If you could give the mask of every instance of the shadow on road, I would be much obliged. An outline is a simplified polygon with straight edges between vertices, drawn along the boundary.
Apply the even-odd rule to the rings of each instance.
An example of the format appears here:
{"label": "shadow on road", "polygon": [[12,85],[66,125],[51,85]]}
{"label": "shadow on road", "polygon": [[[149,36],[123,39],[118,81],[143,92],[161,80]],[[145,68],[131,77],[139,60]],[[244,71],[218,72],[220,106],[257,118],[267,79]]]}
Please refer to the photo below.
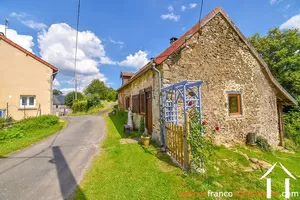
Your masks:
{"label": "shadow on road", "polygon": [[52,149],[54,157],[53,160],[48,161],[56,165],[57,174],[59,181],[61,193],[64,199],[69,199],[74,193],[75,188],[76,192],[80,194],[79,195],[81,200],[86,200],[86,198],[80,187],[78,186],[74,176],[73,175],[65,158],[59,146],[53,146]]}

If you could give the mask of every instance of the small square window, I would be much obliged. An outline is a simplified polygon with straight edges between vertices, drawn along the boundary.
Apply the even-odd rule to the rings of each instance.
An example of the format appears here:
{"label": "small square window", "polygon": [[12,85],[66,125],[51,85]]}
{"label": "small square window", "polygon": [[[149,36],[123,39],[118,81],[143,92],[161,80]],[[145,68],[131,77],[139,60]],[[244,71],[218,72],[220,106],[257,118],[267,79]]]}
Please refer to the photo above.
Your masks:
{"label": "small square window", "polygon": [[228,97],[229,114],[231,116],[233,116],[242,115],[241,100],[241,94],[229,94]]}
{"label": "small square window", "polygon": [[26,107],[24,108],[32,108],[36,107],[36,96],[27,96],[24,95],[20,96],[20,107],[22,108]]}

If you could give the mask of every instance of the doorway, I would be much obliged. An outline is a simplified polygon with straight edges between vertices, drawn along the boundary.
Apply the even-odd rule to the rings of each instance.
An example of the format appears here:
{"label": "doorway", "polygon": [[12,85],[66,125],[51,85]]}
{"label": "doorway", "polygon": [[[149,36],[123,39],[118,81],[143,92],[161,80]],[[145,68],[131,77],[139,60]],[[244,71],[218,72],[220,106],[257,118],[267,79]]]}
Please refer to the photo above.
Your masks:
{"label": "doorway", "polygon": [[152,135],[152,130],[153,132],[152,127],[152,93],[151,88],[145,90],[146,104],[146,109],[145,120],[145,124],[148,131],[148,134]]}

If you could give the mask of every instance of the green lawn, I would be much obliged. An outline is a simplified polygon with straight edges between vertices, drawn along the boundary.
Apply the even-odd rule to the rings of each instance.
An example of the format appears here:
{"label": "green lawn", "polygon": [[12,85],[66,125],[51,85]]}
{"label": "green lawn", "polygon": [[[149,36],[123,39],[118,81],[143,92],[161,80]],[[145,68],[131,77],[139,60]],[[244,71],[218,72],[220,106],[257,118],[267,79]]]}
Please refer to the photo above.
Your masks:
{"label": "green lawn", "polygon": [[[34,123],[30,124],[33,125],[33,126],[29,128],[24,131],[24,135],[23,137],[19,137],[8,139],[1,139],[0,142],[0,157],[1,157],[13,152],[29,146],[53,134],[61,130],[66,124],[66,122],[59,122],[55,124],[50,126],[40,127],[35,127],[34,128]],[[2,132],[0,128],[0,136]],[[16,131],[11,131],[14,132]]]}
{"label": "green lawn", "polygon": [[[125,136],[122,131],[124,122],[126,121],[126,115],[111,115],[105,118],[107,125],[107,137],[101,146],[103,150],[100,156],[96,157],[77,191],[74,199],[152,199],[185,199],[182,195],[190,196],[186,199],[215,199],[216,198],[207,196],[208,191],[229,192],[265,192],[266,180],[258,180],[267,170],[257,170],[253,172],[244,172],[245,167],[249,166],[250,162],[241,155],[230,150],[224,147],[217,147],[215,155],[210,160],[206,167],[207,171],[205,175],[192,173],[185,175],[183,171],[171,162],[170,158],[166,155],[159,154],[154,146],[145,148],[138,144],[120,144],[120,139]],[[237,146],[238,150],[256,158],[267,161],[271,163],[280,162],[292,172],[296,176],[300,179],[300,154],[293,155],[277,152],[270,154],[262,152],[256,148],[252,148]],[[271,173],[272,181],[272,188],[274,192],[284,191],[284,172],[278,167]],[[296,191],[300,193],[300,181],[291,180],[291,190]],[[240,198],[236,196],[231,199],[267,199],[264,197],[250,197]],[[284,199],[282,198],[272,198],[275,199]]]}

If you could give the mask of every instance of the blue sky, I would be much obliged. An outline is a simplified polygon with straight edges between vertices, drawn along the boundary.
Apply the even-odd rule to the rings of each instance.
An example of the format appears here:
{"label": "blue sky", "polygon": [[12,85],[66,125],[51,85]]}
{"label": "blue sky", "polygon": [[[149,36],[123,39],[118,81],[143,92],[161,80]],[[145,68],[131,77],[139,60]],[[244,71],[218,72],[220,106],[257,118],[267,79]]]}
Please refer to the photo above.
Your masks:
{"label": "blue sky", "polygon": [[[89,0],[81,0],[81,13],[79,31],[79,36],[77,76],[81,90],[96,77],[116,89],[122,84],[119,76],[121,71],[128,71],[135,72],[152,57],[157,55],[169,46],[169,40],[172,36],[179,37],[198,21],[200,8],[200,0],[129,0],[125,1],[115,0],[103,1]],[[46,0],[1,0],[0,11],[0,20],[9,19],[9,29],[7,33],[7,37],[59,68],[60,72],[55,83],[55,87],[66,92],[72,91],[74,86],[72,80],[74,64],[75,35],[77,8],[77,0]],[[202,18],[218,5],[222,6],[234,22],[247,37],[255,33],[267,34],[268,29],[277,26],[283,28],[300,27],[300,0],[216,0],[212,1],[204,0]],[[0,31],[4,30],[3,21],[0,25]]]}

